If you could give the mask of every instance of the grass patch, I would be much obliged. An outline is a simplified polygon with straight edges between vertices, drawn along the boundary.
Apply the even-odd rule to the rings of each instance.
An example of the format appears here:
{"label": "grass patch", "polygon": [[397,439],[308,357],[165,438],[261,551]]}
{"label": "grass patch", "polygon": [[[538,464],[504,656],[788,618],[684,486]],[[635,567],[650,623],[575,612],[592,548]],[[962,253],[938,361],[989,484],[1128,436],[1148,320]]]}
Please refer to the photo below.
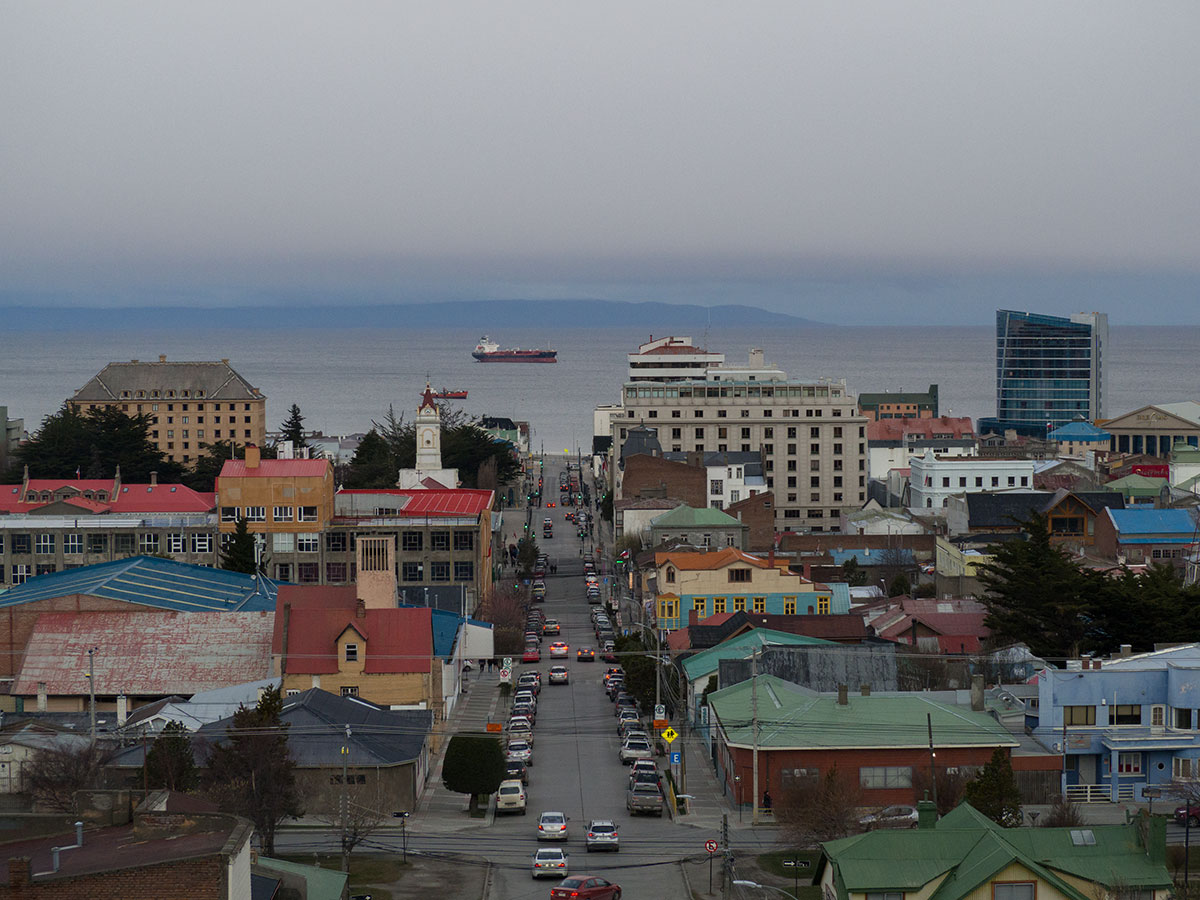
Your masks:
{"label": "grass patch", "polygon": [[[367,885],[387,884],[400,880],[410,866],[394,859],[383,857],[352,854],[350,860],[349,884],[352,890]],[[333,854],[318,855],[317,862],[320,867],[340,871],[341,867],[341,856]],[[281,856],[281,858],[294,862],[307,865],[313,865],[313,855],[303,855]],[[381,893],[374,889],[369,892],[377,896]]]}
{"label": "grass patch", "polygon": [[[812,884],[818,861],[821,855],[819,850],[782,850],[765,853],[756,857],[756,863],[765,872],[779,879],[781,883],[776,886],[789,892],[793,891],[797,874],[799,882],[797,900],[820,900],[820,887]],[[792,861],[793,859],[808,863],[807,867],[801,867],[798,872],[792,867],[783,865],[784,861]]]}

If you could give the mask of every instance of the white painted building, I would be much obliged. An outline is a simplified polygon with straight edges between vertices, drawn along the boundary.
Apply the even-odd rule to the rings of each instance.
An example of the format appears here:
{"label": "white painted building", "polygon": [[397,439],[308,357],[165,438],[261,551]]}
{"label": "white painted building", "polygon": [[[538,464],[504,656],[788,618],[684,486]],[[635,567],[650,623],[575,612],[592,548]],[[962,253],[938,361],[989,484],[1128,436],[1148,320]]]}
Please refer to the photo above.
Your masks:
{"label": "white painted building", "polygon": [[1018,489],[1029,490],[1033,485],[1035,461],[1023,459],[999,459],[964,457],[936,457],[930,448],[924,456],[914,457],[910,460],[909,497],[906,505],[915,510],[934,509],[940,510],[947,506],[949,497],[964,493]]}
{"label": "white painted building", "polygon": [[669,336],[651,340],[640,345],[637,352],[628,354],[628,382],[648,381],[665,382],[704,378],[707,370],[724,364],[724,354],[705,350],[694,346],[691,337]]}

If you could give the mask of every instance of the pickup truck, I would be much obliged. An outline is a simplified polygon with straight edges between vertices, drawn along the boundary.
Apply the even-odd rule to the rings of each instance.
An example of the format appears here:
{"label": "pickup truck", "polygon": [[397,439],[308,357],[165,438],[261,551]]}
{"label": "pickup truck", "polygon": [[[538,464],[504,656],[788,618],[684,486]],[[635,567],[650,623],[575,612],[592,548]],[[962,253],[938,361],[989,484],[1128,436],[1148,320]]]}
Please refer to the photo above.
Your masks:
{"label": "pickup truck", "polygon": [[636,783],[627,790],[627,810],[632,814],[651,814],[663,817],[663,798],[661,792],[657,786],[652,784]]}

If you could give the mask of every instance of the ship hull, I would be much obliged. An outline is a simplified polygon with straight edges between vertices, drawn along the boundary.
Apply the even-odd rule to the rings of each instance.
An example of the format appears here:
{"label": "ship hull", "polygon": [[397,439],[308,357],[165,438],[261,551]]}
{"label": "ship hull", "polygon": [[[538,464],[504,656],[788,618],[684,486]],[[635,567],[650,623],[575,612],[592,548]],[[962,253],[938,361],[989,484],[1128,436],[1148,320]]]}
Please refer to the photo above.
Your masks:
{"label": "ship hull", "polygon": [[473,352],[472,355],[476,361],[484,363],[557,363],[556,351],[498,351],[489,353],[479,352]]}

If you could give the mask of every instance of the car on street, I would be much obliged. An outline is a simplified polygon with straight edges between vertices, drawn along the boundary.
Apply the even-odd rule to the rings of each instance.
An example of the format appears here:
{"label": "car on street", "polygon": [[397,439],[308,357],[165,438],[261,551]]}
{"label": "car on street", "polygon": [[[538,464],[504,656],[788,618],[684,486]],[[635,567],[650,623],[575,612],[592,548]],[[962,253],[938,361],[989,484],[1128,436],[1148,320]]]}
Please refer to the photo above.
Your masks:
{"label": "car on street", "polygon": [[549,654],[550,658],[567,658],[569,654],[569,647],[567,643],[563,641],[552,642],[549,648]]}
{"label": "car on street", "polygon": [[534,742],[533,739],[533,730],[531,721],[526,716],[519,716],[511,718],[507,726],[506,731],[510,739],[520,738],[526,741],[532,746]]}
{"label": "car on street", "polygon": [[664,806],[661,790],[655,785],[637,784],[631,786],[627,792],[627,809],[631,815],[641,814],[662,816]]}
{"label": "car on street", "polygon": [[661,775],[656,764],[651,760],[637,760],[631,766],[630,774],[631,778],[636,774],[644,772],[654,775],[656,779],[661,779]]}
{"label": "car on street", "polygon": [[615,643],[612,641],[605,641],[602,648],[601,659],[607,662],[616,662],[617,658],[615,650]]}
{"label": "car on street", "polygon": [[540,692],[540,673],[536,672],[524,672],[517,679],[517,690],[531,690],[535,695]]}
{"label": "car on street", "polygon": [[551,889],[550,896],[551,900],[621,900],[621,889],[619,885],[614,884],[599,876],[582,875],[565,878],[561,884]]}
{"label": "car on street", "polygon": [[550,667],[548,680],[550,684],[565,684],[569,683],[569,671],[566,666],[558,665]]}
{"label": "car on street", "polygon": [[533,663],[540,662],[540,650],[535,646],[525,648],[522,657],[522,663]]}
{"label": "car on street", "polygon": [[577,660],[581,662],[595,662],[595,653],[593,649],[589,647],[582,647],[577,652]]}
{"label": "car on street", "polygon": [[545,811],[539,816],[537,840],[551,840],[568,841],[568,818],[564,813],[557,811]]}
{"label": "car on street", "polygon": [[1177,807],[1174,811],[1174,818],[1177,824],[1183,826],[1200,827],[1200,805],[1194,804],[1185,804]]}
{"label": "car on street", "polygon": [[524,762],[520,760],[510,759],[506,761],[506,776],[505,780],[514,779],[519,780],[524,784],[528,785],[528,768]]}
{"label": "car on street", "polygon": [[916,828],[918,823],[918,812],[914,807],[905,805],[897,805],[884,808],[874,813],[863,816],[858,823],[867,830],[882,828]]}
{"label": "car on street", "polygon": [[508,760],[520,760],[528,765],[532,765],[532,746],[529,742],[522,739],[508,741],[506,756]]}
{"label": "car on street", "polygon": [[620,762],[628,765],[636,759],[653,759],[653,751],[648,740],[632,737],[625,740],[619,753]]}
{"label": "car on street", "polygon": [[526,813],[526,794],[525,787],[519,779],[502,781],[496,795],[496,813],[519,813],[523,815]]}
{"label": "car on street", "polygon": [[543,635],[559,635],[561,632],[561,625],[557,620],[551,619],[546,619],[542,626]]}
{"label": "car on street", "polygon": [[611,820],[605,819],[595,819],[590,822],[586,835],[586,848],[588,852],[599,851],[619,851],[619,833],[617,825]]}
{"label": "car on street", "polygon": [[550,877],[565,877],[569,871],[569,861],[567,853],[560,848],[539,848],[533,855],[531,863],[531,873],[533,878]]}

